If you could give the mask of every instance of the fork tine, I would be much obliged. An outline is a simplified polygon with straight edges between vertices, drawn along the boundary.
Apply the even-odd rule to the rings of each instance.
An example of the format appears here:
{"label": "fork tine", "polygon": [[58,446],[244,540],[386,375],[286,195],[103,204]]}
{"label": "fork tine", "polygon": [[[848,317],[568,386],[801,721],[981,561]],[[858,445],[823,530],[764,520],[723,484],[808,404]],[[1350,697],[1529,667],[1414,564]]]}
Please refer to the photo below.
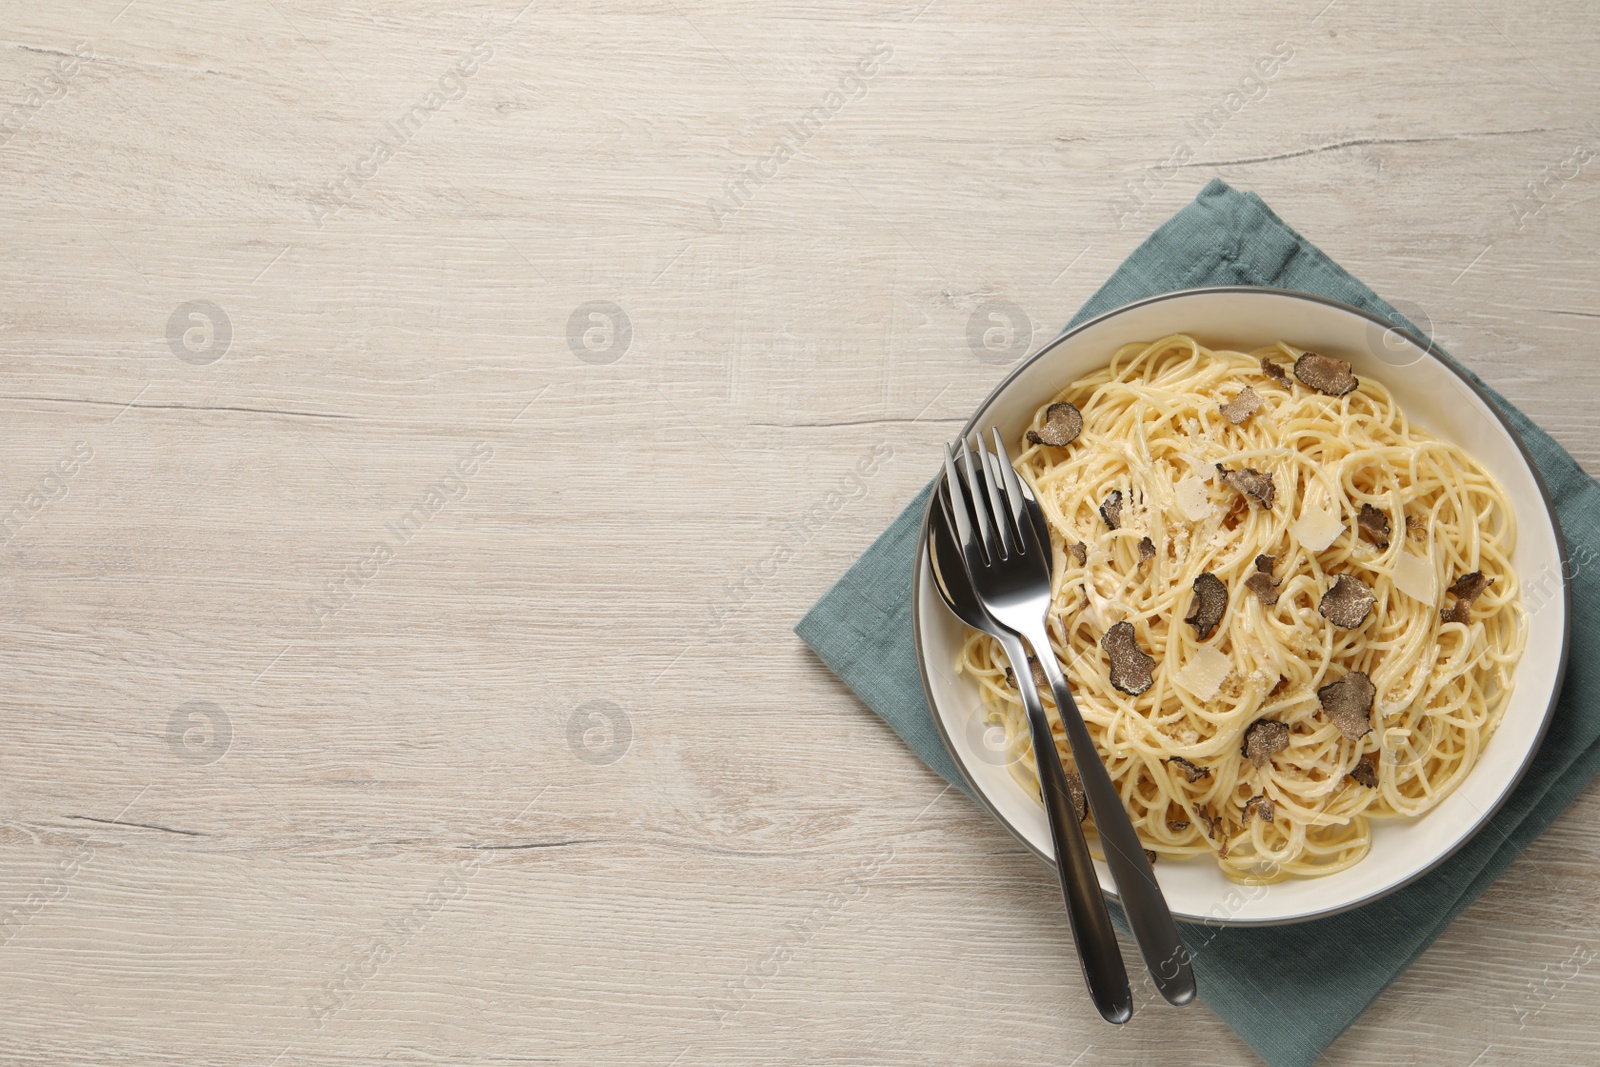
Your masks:
{"label": "fork tine", "polygon": [[973,455],[969,440],[962,438],[962,456],[975,524],[987,559],[991,561],[1001,558],[996,541],[991,513],[985,498],[985,482],[980,482],[973,466]]}
{"label": "fork tine", "polygon": [[945,489],[948,495],[949,505],[948,509],[963,555],[972,547],[974,539],[974,532],[960,478],[955,465],[953,447],[947,443],[946,448],[946,478]]}
{"label": "fork tine", "polygon": [[1002,496],[1008,506],[1019,550],[1025,553],[1030,550],[1028,546],[1036,543],[1031,520],[1027,514],[1025,501],[1017,475],[1010,461],[997,427],[992,427],[991,431],[996,449],[998,466],[1002,479]]}
{"label": "fork tine", "polygon": [[1016,553],[1016,541],[1012,525],[1007,518],[1007,512],[1000,493],[999,475],[994,468],[995,458],[986,449],[981,432],[975,435],[977,451],[980,458],[983,472],[983,490],[973,489],[973,496],[986,495],[990,513],[996,528],[996,538],[1002,558]]}

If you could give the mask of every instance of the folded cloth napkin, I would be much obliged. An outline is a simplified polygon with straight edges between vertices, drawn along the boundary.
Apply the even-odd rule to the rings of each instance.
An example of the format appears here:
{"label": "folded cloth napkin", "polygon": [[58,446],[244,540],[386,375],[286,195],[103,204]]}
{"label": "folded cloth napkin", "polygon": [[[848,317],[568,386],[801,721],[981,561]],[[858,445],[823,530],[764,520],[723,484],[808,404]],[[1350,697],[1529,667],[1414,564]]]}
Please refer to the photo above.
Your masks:
{"label": "folded cloth napkin", "polygon": [[[1576,797],[1600,768],[1600,688],[1592,684],[1600,664],[1600,527],[1600,488],[1555,441],[1469,371],[1463,371],[1490,396],[1524,440],[1550,490],[1567,540],[1572,639],[1568,672],[1548,733],[1524,778],[1501,809],[1465,846],[1427,876],[1390,896],[1336,917],[1276,928],[1224,928],[1184,925],[1203,1001],[1274,1067],[1310,1065]],[[1079,311],[1069,326],[1138,299],[1202,285],[1249,284],[1299,290],[1337,299],[1412,328],[1396,311],[1276,216],[1259,198],[1214,180],[1186,207],[1152,234]],[[968,788],[939,739],[923,696],[912,642],[911,585],[918,527],[927,497],[925,489],[795,628],[800,637],[941,776],[964,789]]]}

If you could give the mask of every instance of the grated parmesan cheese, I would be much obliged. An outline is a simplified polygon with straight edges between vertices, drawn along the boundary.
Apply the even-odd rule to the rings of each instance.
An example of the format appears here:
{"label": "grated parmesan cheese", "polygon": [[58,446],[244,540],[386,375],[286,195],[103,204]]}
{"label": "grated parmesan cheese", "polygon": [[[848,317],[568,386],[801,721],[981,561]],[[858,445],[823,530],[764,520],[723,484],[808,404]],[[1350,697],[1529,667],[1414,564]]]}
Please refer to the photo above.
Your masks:
{"label": "grated parmesan cheese", "polygon": [[1410,552],[1402,551],[1396,557],[1392,578],[1395,587],[1412,598],[1431,606],[1436,603],[1437,583],[1435,568],[1430,560]]}
{"label": "grated parmesan cheese", "polygon": [[1196,475],[1190,474],[1179,481],[1175,490],[1175,498],[1180,512],[1191,521],[1200,521],[1210,516],[1216,510],[1210,500],[1207,487]]}
{"label": "grated parmesan cheese", "polygon": [[1192,659],[1177,674],[1175,680],[1201,701],[1208,701],[1214,696],[1232,670],[1232,660],[1208,644],[1200,647]]}
{"label": "grated parmesan cheese", "polygon": [[1345,528],[1340,516],[1319,506],[1305,508],[1300,519],[1293,524],[1291,531],[1300,544],[1313,552],[1320,552],[1326,549],[1343,533]]}

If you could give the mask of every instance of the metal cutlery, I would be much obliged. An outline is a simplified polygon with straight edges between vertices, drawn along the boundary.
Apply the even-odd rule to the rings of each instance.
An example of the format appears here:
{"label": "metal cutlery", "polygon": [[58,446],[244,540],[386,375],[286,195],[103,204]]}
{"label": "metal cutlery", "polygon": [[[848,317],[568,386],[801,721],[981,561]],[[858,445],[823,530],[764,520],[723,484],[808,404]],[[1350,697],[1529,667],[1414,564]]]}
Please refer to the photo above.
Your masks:
{"label": "metal cutlery", "polygon": [[[1118,893],[1151,977],[1164,998],[1177,1006],[1194,1000],[1196,987],[1188,954],[1136,833],[1074,701],[1049,640],[1046,622],[1052,598],[1050,544],[1038,535],[1042,513],[1036,501],[1024,493],[997,430],[991,430],[996,452],[991,457],[978,435],[975,448],[963,441],[959,474],[954,449],[947,449],[945,486],[948,494],[948,517],[974,598],[986,616],[1011,638],[1002,640],[1021,688],[1034,688],[1023,645],[1033,650],[1049,682]],[[1039,759],[1043,782],[1050,761]]]}
{"label": "metal cutlery", "polygon": [[1098,1010],[1107,1021],[1120,1024],[1132,1017],[1132,999],[1127,974],[1076,807],[1073,802],[1046,715],[1020,638],[997,624],[975,599],[954,534],[949,525],[949,501],[943,488],[930,532],[930,553],[942,599],[957,618],[973,628],[997,638],[1009,656],[1025,708],[1069,918],[1088,989]]}

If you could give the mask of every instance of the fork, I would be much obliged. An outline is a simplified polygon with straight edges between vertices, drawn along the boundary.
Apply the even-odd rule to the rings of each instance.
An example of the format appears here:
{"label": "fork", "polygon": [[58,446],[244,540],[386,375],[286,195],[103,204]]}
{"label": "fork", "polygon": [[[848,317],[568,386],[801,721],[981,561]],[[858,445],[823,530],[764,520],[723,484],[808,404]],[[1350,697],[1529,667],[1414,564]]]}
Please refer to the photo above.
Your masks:
{"label": "fork", "polygon": [[[962,461],[969,493],[963,492],[953,448],[946,446],[946,466],[952,517],[974,595],[995,622],[1030,645],[1049,682],[1117,890],[1147,968],[1163,997],[1175,1006],[1190,1003],[1197,993],[1189,957],[1138,837],[1076,705],[1049,640],[1046,622],[1052,599],[1049,545],[1041,544],[1027,508],[1039,506],[1025,499],[997,428],[991,428],[996,454],[987,453],[980,433],[974,446],[962,441]],[[1014,668],[1019,678],[1030,671],[1025,661]]]}
{"label": "fork", "polygon": [[1021,638],[997,624],[979,605],[964,577],[958,541],[952,527],[949,492],[941,490],[929,547],[942,572],[941,591],[952,611],[966,624],[997,639],[1012,664],[1027,721],[1044,804],[1073,937],[1090,997],[1103,1018],[1116,1025],[1131,1018],[1133,1003],[1127,974],[1107,905],[1095,872],[1078,809],[1070,793],[1048,720]]}

